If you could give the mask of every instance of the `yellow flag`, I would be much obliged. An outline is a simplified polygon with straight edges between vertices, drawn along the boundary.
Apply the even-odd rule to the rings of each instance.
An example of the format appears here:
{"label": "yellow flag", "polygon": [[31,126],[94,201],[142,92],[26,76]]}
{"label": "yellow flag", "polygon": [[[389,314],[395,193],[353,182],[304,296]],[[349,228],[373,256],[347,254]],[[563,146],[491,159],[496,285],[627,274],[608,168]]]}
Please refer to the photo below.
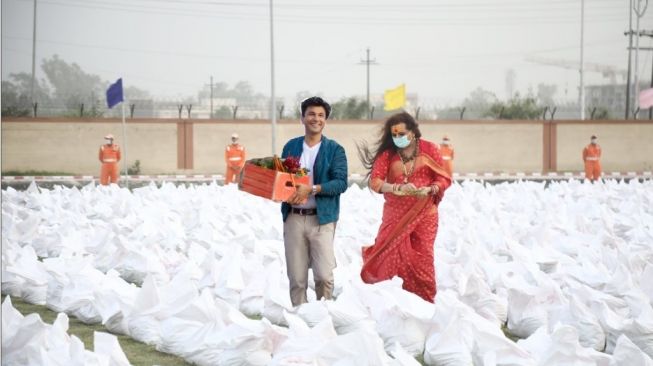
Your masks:
{"label": "yellow flag", "polygon": [[405,88],[405,84],[401,84],[401,85],[393,89],[386,90],[384,94],[384,100],[385,104],[384,109],[385,111],[389,111],[398,109],[404,107],[406,102]]}

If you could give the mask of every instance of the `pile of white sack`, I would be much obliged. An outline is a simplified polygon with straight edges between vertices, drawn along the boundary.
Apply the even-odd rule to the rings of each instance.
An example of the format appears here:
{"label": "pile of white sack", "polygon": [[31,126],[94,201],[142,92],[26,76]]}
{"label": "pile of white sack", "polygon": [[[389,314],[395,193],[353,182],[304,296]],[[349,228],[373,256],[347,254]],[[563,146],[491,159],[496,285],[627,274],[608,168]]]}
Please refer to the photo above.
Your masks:
{"label": "pile of white sack", "polygon": [[[124,334],[200,365],[302,365],[325,364],[352,365],[418,365],[417,356],[430,365],[653,365],[653,205],[653,181],[607,181],[595,184],[572,180],[549,183],[520,182],[491,185],[469,180],[450,187],[440,207],[440,225],[435,247],[438,290],[435,305],[401,289],[400,278],[368,286],[360,281],[361,247],[372,243],[380,222],[383,197],[354,185],[341,196],[341,211],[336,233],[335,300],[317,302],[309,289],[309,303],[293,309],[289,301],[279,204],[238,191],[236,186],[153,184],[132,190],[91,185],[79,189],[59,187],[49,190],[33,186],[21,192],[8,188],[2,195],[2,293],[74,316],[87,323],[103,323],[111,332]],[[2,356],[25,347],[12,340],[16,336],[3,334]],[[502,327],[520,339],[515,343],[504,335]],[[35,344],[26,353],[40,352]]]}
{"label": "pile of white sack", "polygon": [[99,366],[126,366],[130,365],[119,344],[116,336],[102,332],[93,332],[94,352],[85,350],[83,342],[75,336],[67,333],[69,325],[69,317],[65,314],[60,312],[52,325],[44,323],[38,314],[31,314],[24,316],[13,307],[10,296],[7,296],[2,305],[2,365],[76,365]]}

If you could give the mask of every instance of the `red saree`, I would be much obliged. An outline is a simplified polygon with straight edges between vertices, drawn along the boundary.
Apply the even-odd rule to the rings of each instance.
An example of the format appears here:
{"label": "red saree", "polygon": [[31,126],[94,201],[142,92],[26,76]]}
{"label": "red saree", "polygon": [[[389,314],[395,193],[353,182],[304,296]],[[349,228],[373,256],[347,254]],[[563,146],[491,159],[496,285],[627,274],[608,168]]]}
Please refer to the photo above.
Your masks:
{"label": "red saree", "polygon": [[[437,145],[427,141],[419,140],[419,153],[415,159],[413,173],[408,175],[408,182],[413,184],[418,188],[435,184],[439,186],[437,195],[421,196],[398,196],[391,193],[384,193],[385,200],[382,221],[374,245],[363,248],[363,263],[361,275],[364,282],[373,283],[390,279],[395,276],[403,278],[403,288],[418,295],[427,301],[434,302],[436,287],[434,260],[434,243],[438,225],[437,205],[441,200],[445,190],[451,185],[451,179],[442,166],[442,159]],[[374,163],[370,177],[370,188],[378,193],[383,183],[403,183],[405,177],[404,168],[398,154],[392,151],[384,151]]]}

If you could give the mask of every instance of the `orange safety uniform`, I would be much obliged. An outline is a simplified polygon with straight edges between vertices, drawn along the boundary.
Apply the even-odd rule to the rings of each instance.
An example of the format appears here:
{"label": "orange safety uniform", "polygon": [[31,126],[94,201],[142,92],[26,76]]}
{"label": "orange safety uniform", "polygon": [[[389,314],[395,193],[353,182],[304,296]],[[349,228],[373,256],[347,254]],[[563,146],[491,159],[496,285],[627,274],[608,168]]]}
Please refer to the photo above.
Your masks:
{"label": "orange safety uniform", "polygon": [[452,176],[453,170],[454,149],[451,144],[440,144],[440,152],[442,157],[443,163],[443,167],[450,177]]}
{"label": "orange safety uniform", "polygon": [[228,184],[232,182],[238,182],[240,172],[245,163],[246,157],[245,147],[237,143],[226,146],[225,154],[225,159],[226,167],[225,180],[224,184]]}
{"label": "orange safety uniform", "polygon": [[599,179],[601,176],[601,164],[600,166],[601,149],[598,144],[588,144],[583,150],[582,156],[584,161],[585,175],[586,178],[592,181]]}
{"label": "orange safety uniform", "polygon": [[99,159],[102,164],[101,167],[100,184],[105,185],[118,182],[119,174],[119,167],[118,163],[121,158],[121,152],[119,146],[116,144],[103,144],[99,150]]}

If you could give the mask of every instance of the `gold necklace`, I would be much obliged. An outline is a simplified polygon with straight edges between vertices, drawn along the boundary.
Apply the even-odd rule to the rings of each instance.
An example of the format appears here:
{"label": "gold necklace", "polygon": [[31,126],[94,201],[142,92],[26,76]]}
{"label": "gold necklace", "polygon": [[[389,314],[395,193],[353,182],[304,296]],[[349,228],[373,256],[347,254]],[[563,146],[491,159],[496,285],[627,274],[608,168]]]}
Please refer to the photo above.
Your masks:
{"label": "gold necklace", "polygon": [[[416,142],[415,148],[413,151],[413,155],[412,153],[410,157],[406,158],[406,160],[404,163],[404,158],[400,151],[398,151],[398,152],[404,173],[404,184],[408,183],[408,177],[410,177],[413,173],[415,168],[416,162],[416,158],[418,154],[419,150],[419,145],[417,141]],[[410,168],[410,171],[407,170],[406,163],[410,162],[412,160],[412,164]]]}

